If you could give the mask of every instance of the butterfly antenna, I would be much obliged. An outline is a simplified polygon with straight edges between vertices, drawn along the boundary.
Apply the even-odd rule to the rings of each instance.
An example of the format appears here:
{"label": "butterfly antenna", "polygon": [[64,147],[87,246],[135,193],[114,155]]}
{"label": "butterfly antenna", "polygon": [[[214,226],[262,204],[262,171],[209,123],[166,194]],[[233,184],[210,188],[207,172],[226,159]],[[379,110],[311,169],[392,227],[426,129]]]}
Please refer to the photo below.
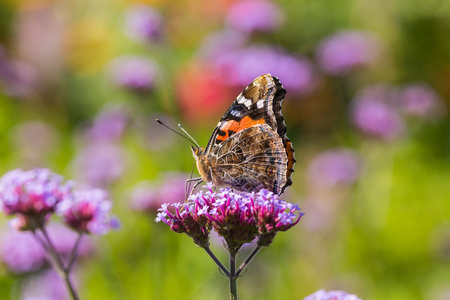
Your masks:
{"label": "butterfly antenna", "polygon": [[191,139],[198,148],[200,148],[200,147],[193,137],[190,135],[189,134],[181,125],[182,124],[178,124],[178,127]]}
{"label": "butterfly antenna", "polygon": [[180,127],[187,136],[186,136],[175,130],[171,128],[165,124],[163,123],[158,119],[156,119],[157,122],[173,132],[184,138],[194,145],[198,147],[200,147],[199,146],[195,140],[188,134],[187,133],[185,130]]}

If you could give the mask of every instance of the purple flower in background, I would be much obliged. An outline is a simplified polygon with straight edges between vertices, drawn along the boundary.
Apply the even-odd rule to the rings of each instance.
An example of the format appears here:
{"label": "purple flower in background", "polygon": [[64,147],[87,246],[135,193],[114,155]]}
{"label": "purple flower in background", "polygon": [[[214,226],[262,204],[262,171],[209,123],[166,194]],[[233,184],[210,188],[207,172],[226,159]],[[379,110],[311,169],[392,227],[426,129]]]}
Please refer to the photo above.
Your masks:
{"label": "purple flower in background", "polygon": [[405,128],[404,122],[390,101],[388,93],[383,87],[375,86],[366,88],[361,92],[357,96],[353,103],[351,114],[354,125],[361,131],[366,134],[378,137],[382,139],[389,140],[399,137],[404,132]]}
{"label": "purple flower in background", "polygon": [[401,112],[409,115],[414,116],[425,118],[440,117],[445,111],[445,107],[439,97],[431,87],[423,84],[411,84],[403,87],[398,90],[395,94],[396,102]]}
{"label": "purple flower in background", "polygon": [[5,231],[0,238],[0,255],[1,259],[8,268],[11,271],[15,273],[21,273],[34,271],[43,266],[46,261],[45,253],[42,248],[29,232],[11,231]]}
{"label": "purple flower in background", "polygon": [[64,285],[63,281],[57,274],[54,270],[47,270],[35,275],[30,277],[25,281],[23,286],[22,291],[21,299],[26,300],[62,300],[69,299],[69,295]]}
{"label": "purple flower in background", "polygon": [[147,58],[135,56],[124,56],[116,58],[111,64],[110,67],[111,76],[114,83],[119,86],[131,91],[141,93],[149,92],[155,87],[158,74],[158,68],[156,63],[152,60]]}
{"label": "purple flower in background", "polygon": [[288,91],[295,93],[309,93],[315,88],[317,81],[315,71],[311,63],[305,59],[295,57],[277,48],[266,46],[252,46],[227,53],[222,54],[214,60],[214,62],[223,75],[230,84],[237,87],[247,86],[255,78],[263,74],[268,73],[278,77]]}
{"label": "purple flower in background", "polygon": [[307,173],[310,180],[316,184],[323,186],[328,186],[349,185],[353,183],[358,179],[360,172],[360,159],[357,153],[349,149],[342,148],[338,148],[322,152],[313,159],[308,168]]}
{"label": "purple flower in background", "polygon": [[88,145],[82,148],[74,161],[74,167],[76,175],[87,185],[95,187],[107,187],[120,177],[124,171],[125,167],[125,154],[123,150],[120,146],[110,143],[104,143],[101,142]]}
{"label": "purple flower in background", "polygon": [[205,38],[198,52],[198,56],[203,59],[207,59],[212,61],[219,56],[241,48],[244,46],[248,39],[247,35],[241,32],[229,29],[225,29],[225,30],[213,33]]}
{"label": "purple flower in background", "polygon": [[355,68],[355,67],[368,65],[375,62],[380,53],[381,48],[378,39],[369,32],[352,30],[348,31],[343,31],[325,39],[318,47],[317,54],[318,63],[324,71],[332,75],[338,75],[347,73]]}
{"label": "purple flower in background", "polygon": [[129,118],[127,111],[123,107],[117,106],[107,106],[98,114],[94,121],[92,125],[88,130],[86,134],[89,140],[94,141],[115,141],[122,137],[127,125]]}
{"label": "purple flower in background", "polygon": [[359,298],[355,295],[346,293],[347,292],[341,291],[330,291],[320,290],[304,298],[304,300],[362,300]]}
{"label": "purple flower in background", "polygon": [[242,1],[239,1],[230,7],[227,16],[226,22],[229,27],[245,33],[264,32],[272,31],[277,28],[278,28],[282,21],[282,13],[279,7],[274,3],[264,0],[246,0]]}
{"label": "purple flower in background", "polygon": [[[63,177],[54,173],[47,169],[35,169],[28,171],[23,171],[20,169],[16,169],[5,174],[0,180],[0,211],[2,211],[7,215],[13,215],[17,214],[26,218],[22,228],[29,226],[33,227],[43,225],[50,213],[54,211],[57,204],[59,202],[71,192],[72,186],[72,182],[63,182]],[[31,224],[27,222],[32,220],[38,224]]]}
{"label": "purple flower in background", "polygon": [[185,197],[185,185],[186,181],[189,177],[189,174],[173,172],[168,172],[163,174],[157,181],[153,182],[146,181],[138,183],[133,190],[131,196],[133,208],[140,211],[155,212],[165,203],[172,203],[181,202]]}
{"label": "purple flower in background", "polygon": [[101,235],[106,233],[111,229],[118,229],[120,226],[117,219],[113,218],[109,215],[112,205],[105,191],[98,189],[94,189],[90,190],[86,190],[76,191],[58,204],[57,208],[57,212],[63,219],[67,225],[76,231],[89,234],[89,233]]}
{"label": "purple flower in background", "polygon": [[161,39],[163,31],[163,18],[159,12],[145,5],[139,4],[133,6],[126,11],[125,14],[126,31],[129,37],[137,41],[142,42],[146,42],[150,43],[157,42]]}

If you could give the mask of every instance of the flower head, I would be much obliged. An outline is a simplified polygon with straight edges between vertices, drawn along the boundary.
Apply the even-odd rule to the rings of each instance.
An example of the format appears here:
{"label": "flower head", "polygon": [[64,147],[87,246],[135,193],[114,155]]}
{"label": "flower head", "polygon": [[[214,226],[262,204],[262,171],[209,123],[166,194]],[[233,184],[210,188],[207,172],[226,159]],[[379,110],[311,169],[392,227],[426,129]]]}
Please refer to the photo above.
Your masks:
{"label": "flower head", "polygon": [[[7,215],[18,215],[21,219],[22,224],[21,229],[28,229],[29,226],[33,227],[43,225],[50,213],[54,212],[56,205],[71,192],[72,186],[72,182],[64,182],[63,177],[54,173],[47,169],[35,169],[28,171],[24,171],[20,169],[16,169],[5,174],[0,180],[0,210]],[[30,225],[31,218],[37,223]]]}
{"label": "flower head", "polygon": [[227,16],[227,25],[232,28],[245,33],[262,32],[272,31],[280,25],[282,20],[282,16],[281,11],[276,4],[266,0],[243,0],[245,1],[240,1],[231,6]]}
{"label": "flower head", "polygon": [[[205,216],[204,212],[205,205],[203,201],[190,201],[185,203],[163,204],[159,210],[158,217],[154,220],[157,222],[162,221],[169,226],[172,231],[179,233],[184,233],[193,239],[194,243],[203,248],[209,246],[209,235],[211,228],[211,221]],[[173,208],[174,211],[169,211],[169,205]]]}
{"label": "flower head", "polygon": [[320,45],[317,51],[317,57],[319,64],[326,73],[333,75],[338,75],[347,73],[355,68],[355,67],[368,65],[374,62],[379,55],[380,49],[380,45],[377,39],[370,33],[362,31],[342,31],[324,40]]}
{"label": "flower head", "polygon": [[126,27],[126,31],[129,37],[137,41],[150,43],[154,42],[158,42],[161,38],[163,33],[163,18],[159,12],[145,5],[134,5],[126,11],[125,16]]}
{"label": "flower head", "polygon": [[330,291],[320,290],[304,298],[304,300],[362,300],[359,298],[355,295],[346,293],[347,292],[341,291]]}
{"label": "flower head", "polygon": [[151,91],[155,87],[158,74],[158,68],[155,62],[147,58],[135,56],[123,56],[115,59],[111,64],[111,75],[112,79],[115,84],[128,90],[139,93],[143,93]]}
{"label": "flower head", "polygon": [[[160,210],[157,221],[162,221],[169,225],[173,231],[186,233],[192,237],[199,233],[198,229],[192,234],[192,228],[202,228],[202,232],[209,232],[211,227],[226,240],[228,249],[233,252],[238,251],[243,244],[251,242],[255,237],[259,237],[258,246],[269,246],[277,232],[287,230],[298,223],[302,215],[297,205],[280,200],[278,196],[265,190],[255,193],[247,193],[241,194],[235,193],[229,189],[222,189],[219,193],[212,191],[212,185],[208,183],[206,192],[201,191],[190,197],[185,204],[171,204],[175,209],[175,213],[169,213],[168,205],[164,205]],[[205,234],[202,238],[209,236]]]}
{"label": "flower head", "polygon": [[105,191],[98,189],[94,189],[90,190],[86,190],[76,191],[58,204],[57,208],[57,212],[63,219],[66,224],[73,229],[84,233],[101,234],[105,234],[111,229],[118,229],[119,224],[117,220],[109,215],[112,205]]}

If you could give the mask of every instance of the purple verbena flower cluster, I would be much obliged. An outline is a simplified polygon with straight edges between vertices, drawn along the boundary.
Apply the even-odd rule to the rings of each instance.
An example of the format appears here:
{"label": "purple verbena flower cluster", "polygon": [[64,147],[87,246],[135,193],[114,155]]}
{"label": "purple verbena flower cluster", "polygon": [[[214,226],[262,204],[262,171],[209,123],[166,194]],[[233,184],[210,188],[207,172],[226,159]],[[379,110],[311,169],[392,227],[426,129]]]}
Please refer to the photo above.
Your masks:
{"label": "purple verbena flower cluster", "polygon": [[16,169],[5,174],[0,180],[0,210],[7,215],[14,215],[18,217],[12,220],[10,224],[17,229],[24,230],[34,230],[42,228],[52,213],[57,212],[62,216],[67,225],[76,231],[85,233],[104,234],[108,229],[116,228],[116,221],[110,218],[109,213],[111,206],[111,202],[106,198],[106,193],[100,190],[78,191],[73,191],[74,182],[70,181],[64,181],[63,177],[54,173],[47,169],[35,169],[28,171],[24,171],[20,169]]}
{"label": "purple verbena flower cluster", "polygon": [[[24,171],[17,169],[6,173],[0,180],[0,211],[7,215],[16,215],[20,218],[20,222],[16,219],[12,224],[20,224],[21,229],[27,229],[43,225],[55,208],[58,203],[72,191],[73,182],[64,182],[62,176],[56,174],[46,169],[36,169],[28,171]],[[29,223],[33,221],[37,223]]]}
{"label": "purple verbena flower cluster", "polygon": [[[209,233],[212,228],[225,239],[229,251],[238,251],[243,244],[251,242],[254,238],[258,236],[258,246],[269,246],[278,231],[286,231],[298,223],[302,215],[298,206],[281,200],[271,192],[264,190],[254,193],[238,194],[229,189],[222,189],[218,192],[214,192],[211,184],[207,184],[207,192],[201,191],[190,197],[186,203],[166,204],[161,207],[156,222],[162,221],[170,226],[171,230],[180,233],[185,233],[192,238],[196,244],[202,247],[208,246]],[[169,205],[175,209],[174,213],[170,212]]]}
{"label": "purple verbena flower cluster", "polygon": [[76,191],[62,201],[57,208],[57,213],[61,215],[66,224],[74,230],[86,233],[104,234],[111,229],[118,229],[119,224],[116,219],[109,216],[110,210],[112,206],[105,191],[98,189],[88,190]]}

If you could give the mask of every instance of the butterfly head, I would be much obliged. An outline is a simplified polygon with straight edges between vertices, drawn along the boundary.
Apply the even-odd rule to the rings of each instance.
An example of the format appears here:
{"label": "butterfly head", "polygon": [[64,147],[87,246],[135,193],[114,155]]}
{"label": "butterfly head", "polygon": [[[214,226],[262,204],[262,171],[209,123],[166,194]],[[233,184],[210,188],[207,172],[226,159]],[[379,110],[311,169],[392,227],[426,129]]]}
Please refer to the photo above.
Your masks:
{"label": "butterfly head", "polygon": [[191,148],[192,154],[196,161],[198,160],[198,157],[202,155],[203,153],[204,155],[204,148],[200,147],[194,146],[191,145]]}

